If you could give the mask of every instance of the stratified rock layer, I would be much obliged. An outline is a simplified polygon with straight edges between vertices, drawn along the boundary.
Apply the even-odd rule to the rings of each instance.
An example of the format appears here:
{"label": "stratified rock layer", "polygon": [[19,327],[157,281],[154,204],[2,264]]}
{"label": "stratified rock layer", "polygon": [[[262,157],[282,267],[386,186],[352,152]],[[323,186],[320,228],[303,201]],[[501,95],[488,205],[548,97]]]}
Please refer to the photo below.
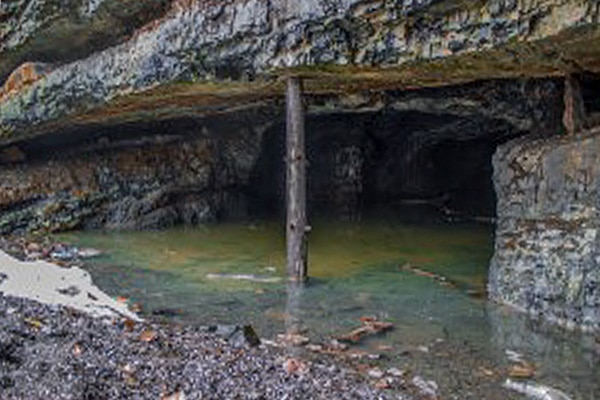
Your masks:
{"label": "stratified rock layer", "polygon": [[[597,0],[403,0],[308,0],[296,1],[240,0],[219,1],[207,0],[14,0],[0,4],[0,79],[8,77],[0,92],[1,231],[61,230],[89,226],[146,228],[207,220],[238,208],[238,195],[251,186],[252,172],[261,155],[263,121],[254,130],[244,126],[207,135],[200,127],[189,127],[193,134],[183,139],[151,129],[136,133],[129,146],[116,128],[130,124],[204,118],[277,103],[282,99],[285,75],[301,75],[309,96],[338,96],[344,100],[317,105],[318,111],[331,114],[340,106],[366,111],[410,113],[429,119],[436,115],[444,126],[428,126],[408,138],[403,128],[383,138],[373,133],[365,143],[393,144],[385,157],[392,170],[410,171],[410,166],[426,166],[429,155],[458,152],[462,146],[451,141],[472,139],[491,126],[478,153],[506,139],[529,132],[548,134],[560,131],[556,110],[556,82],[531,87],[522,79],[600,72],[600,5]],[[593,150],[596,139],[590,136],[577,142],[566,139],[518,141],[501,149],[496,158],[496,182],[499,201],[497,242],[489,290],[493,298],[571,325],[597,330],[600,319],[596,262],[596,182],[598,171]],[[368,159],[377,147],[358,143],[331,150],[339,189],[333,196],[356,203],[368,189],[359,178],[369,173]],[[486,93],[457,102],[440,95],[412,97],[411,90],[501,78],[523,83],[513,99],[504,94],[502,100]],[[430,180],[425,167],[400,178],[396,195],[421,194],[450,174]],[[44,144],[66,135],[79,136],[78,153],[42,156]],[[394,186],[395,174],[378,174],[377,185]],[[457,174],[483,164],[478,159],[458,167]],[[400,101],[389,101],[385,95],[394,90],[402,93]],[[431,154],[422,157],[423,137],[430,144]],[[81,156],[88,144],[93,150]]]}
{"label": "stratified rock layer", "polygon": [[0,207],[3,211],[0,220],[0,232],[62,231],[76,228],[95,227],[130,229],[152,229],[180,224],[194,224],[237,213],[245,214],[243,210],[245,206],[239,192],[239,187],[246,186],[252,169],[259,155],[262,131],[259,127],[253,128],[242,118],[235,122],[232,117],[228,125],[234,135],[217,128],[218,136],[209,120],[203,124],[190,122],[182,128],[179,122],[179,133],[185,132],[192,137],[185,138],[172,132],[176,128],[169,124],[155,127],[154,136],[136,137],[113,143],[110,137],[104,136],[93,138],[75,148],[56,147],[28,163],[22,163],[1,169],[2,189],[0,193]]}
{"label": "stratified rock layer", "polygon": [[8,74],[20,64],[29,61],[64,63],[88,56],[94,52],[99,51],[126,40],[135,30],[149,21],[163,15],[171,0],[9,0],[0,2],[0,81],[4,80]]}
{"label": "stratified rock layer", "polygon": [[489,292],[491,298],[569,327],[580,327],[585,330],[600,330],[600,237],[598,233],[600,217],[600,157],[597,152],[600,145],[600,131],[596,130],[583,136],[542,139],[521,138],[500,147],[494,157],[498,220],[494,257],[492,261],[489,279]]}
{"label": "stratified rock layer", "polygon": [[[86,112],[126,94],[144,91],[170,82],[221,82],[228,90],[219,90],[226,95],[241,89],[257,98],[273,92],[281,94],[280,88],[257,92],[253,86],[235,87],[228,80],[243,82],[268,79],[271,75],[286,74],[290,69],[314,80],[309,89],[315,91],[339,91],[343,82],[370,88],[391,88],[433,86],[487,78],[558,75],[573,70],[598,70],[598,48],[588,45],[597,39],[598,3],[591,0],[566,1],[554,0],[493,0],[482,2],[467,2],[455,0],[414,2],[349,0],[334,2],[327,0],[286,1],[237,0],[226,3],[209,1],[177,1],[167,14],[138,32],[127,42],[96,53],[87,58],[60,66],[14,95],[0,103],[0,136],[20,137],[38,124]],[[162,109],[177,110],[177,104],[171,104]]]}

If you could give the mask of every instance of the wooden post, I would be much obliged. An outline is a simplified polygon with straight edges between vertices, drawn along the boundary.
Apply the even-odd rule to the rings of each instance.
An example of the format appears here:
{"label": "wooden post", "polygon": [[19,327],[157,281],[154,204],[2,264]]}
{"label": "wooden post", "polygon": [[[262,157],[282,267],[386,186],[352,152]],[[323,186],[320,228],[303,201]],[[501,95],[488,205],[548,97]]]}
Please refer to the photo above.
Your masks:
{"label": "wooden post", "polygon": [[287,254],[287,268],[289,279],[296,281],[304,281],[307,276],[307,247],[306,238],[308,229],[306,214],[306,163],[305,144],[304,107],[302,101],[302,86],[301,79],[297,77],[289,77],[287,81],[287,93],[286,97],[287,107],[287,155],[286,159],[287,169],[287,213],[286,232]]}
{"label": "wooden post", "polygon": [[576,77],[571,74],[565,76],[564,86],[565,84],[564,93],[564,106],[563,123],[568,135],[574,135],[585,128],[585,121],[586,117],[585,108],[582,97],[579,83]]}

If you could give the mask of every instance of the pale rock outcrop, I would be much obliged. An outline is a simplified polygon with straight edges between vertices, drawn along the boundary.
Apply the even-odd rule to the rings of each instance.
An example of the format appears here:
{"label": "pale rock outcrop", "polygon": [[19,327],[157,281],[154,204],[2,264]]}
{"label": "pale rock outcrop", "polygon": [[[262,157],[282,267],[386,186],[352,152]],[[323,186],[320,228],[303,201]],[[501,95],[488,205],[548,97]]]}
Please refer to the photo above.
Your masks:
{"label": "pale rock outcrop", "polygon": [[521,138],[501,146],[494,157],[495,181],[497,200],[497,226],[494,256],[491,263],[488,288],[492,299],[569,327],[592,331],[600,331],[600,236],[599,232],[600,178],[600,158],[597,150],[600,143],[600,131],[596,130],[581,136],[558,137],[537,139]]}
{"label": "pale rock outcrop", "polygon": [[117,302],[94,285],[89,273],[77,267],[63,268],[45,261],[20,261],[0,251],[0,295],[7,296],[23,297],[46,304],[67,306],[99,317],[107,317],[122,316],[137,321],[141,321],[140,317],[129,310],[125,304]]}

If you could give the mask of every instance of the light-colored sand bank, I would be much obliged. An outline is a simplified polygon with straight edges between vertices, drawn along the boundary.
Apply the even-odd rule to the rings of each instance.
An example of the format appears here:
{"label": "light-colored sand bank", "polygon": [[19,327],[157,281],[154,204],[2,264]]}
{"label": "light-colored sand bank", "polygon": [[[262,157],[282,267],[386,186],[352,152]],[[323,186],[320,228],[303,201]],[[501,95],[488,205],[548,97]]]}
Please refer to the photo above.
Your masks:
{"label": "light-colored sand bank", "polygon": [[139,321],[140,317],[128,310],[127,306],[113,299],[93,284],[91,277],[86,271],[76,267],[65,268],[45,261],[22,262],[0,251],[0,293],[8,296],[23,297],[47,304],[67,306],[98,317],[121,315]]}

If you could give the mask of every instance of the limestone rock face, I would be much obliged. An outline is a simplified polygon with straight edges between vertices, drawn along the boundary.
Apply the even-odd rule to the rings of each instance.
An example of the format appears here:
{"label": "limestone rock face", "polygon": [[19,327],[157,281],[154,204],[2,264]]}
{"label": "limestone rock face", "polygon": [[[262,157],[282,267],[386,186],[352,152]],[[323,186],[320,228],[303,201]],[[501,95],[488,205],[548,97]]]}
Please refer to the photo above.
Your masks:
{"label": "limestone rock face", "polygon": [[[499,142],[536,131],[546,139],[519,139],[499,148],[494,161],[498,211],[496,247],[489,284],[491,298],[572,326],[600,330],[598,221],[600,162],[596,156],[600,133],[574,138],[547,138],[561,129],[562,83],[554,78],[567,74],[600,73],[600,3],[596,0],[96,0],[4,0],[0,8],[0,232],[57,231],[82,227],[151,228],[210,220],[245,208],[245,193],[252,185],[252,171],[265,160],[264,139],[282,108],[283,78],[291,73],[302,77],[314,115],[357,112],[377,118],[390,112],[398,116],[378,121],[405,122],[385,129],[365,118],[360,131],[333,124],[340,146],[326,148],[336,185],[325,194],[359,204],[365,192],[374,191],[400,198],[410,195],[447,199],[447,193],[436,193],[440,181],[447,182],[442,191],[460,192],[464,180],[450,177],[486,166],[483,160]],[[453,163],[468,142],[477,141],[476,156],[464,157],[469,162]],[[237,121],[236,113],[267,107],[267,114]],[[217,115],[234,121],[217,128],[207,121]],[[447,169],[437,176],[430,158],[440,157],[439,169]],[[330,181],[324,180],[317,187],[330,188]],[[476,91],[465,84],[479,81]]]}
{"label": "limestone rock face", "polygon": [[125,40],[135,29],[164,13],[170,1],[166,0],[9,0],[0,2],[0,81],[4,80],[19,64],[30,61],[63,63],[88,56],[92,53],[114,45]]}
{"label": "limestone rock face", "polygon": [[[61,66],[0,104],[0,126],[5,133],[17,135],[37,124],[90,110],[127,93],[143,91],[173,81],[199,82],[233,80],[242,82],[264,78],[295,67],[310,77],[323,79],[321,86],[331,85],[331,75],[341,80],[358,80],[398,87],[434,85],[493,77],[554,75],[576,68],[599,71],[593,46],[586,45],[597,36],[598,2],[591,0],[566,1],[556,0],[490,0],[482,2],[446,1],[384,1],[348,0],[333,2],[326,0],[284,1],[238,0],[227,3],[197,0],[174,2],[166,15],[138,31],[126,42]],[[446,64],[435,63],[429,67],[414,64],[433,60],[448,60]],[[31,7],[42,0],[24,2]],[[484,53],[480,56],[466,56],[474,52]],[[97,5],[99,11],[108,2]],[[330,90],[339,90],[335,83]],[[88,12],[96,7],[88,5]]]}
{"label": "limestone rock face", "polygon": [[188,136],[169,134],[173,127],[169,124],[155,127],[154,135],[116,141],[106,136],[91,139],[75,148],[54,145],[30,162],[4,165],[0,172],[1,187],[0,194],[0,233],[19,232],[53,232],[79,228],[135,229],[154,229],[177,225],[192,225],[229,216],[245,215],[245,199],[238,189],[248,183],[251,171],[259,155],[262,131],[259,127],[251,127],[242,118],[236,122],[230,121],[228,126],[235,131],[235,136],[216,135],[210,123],[185,126]]}
{"label": "limestone rock face", "polygon": [[0,101],[7,99],[10,95],[15,95],[26,87],[39,80],[52,69],[49,65],[42,63],[34,63],[28,62],[23,64],[13,71],[6,81],[4,85],[0,90]]}
{"label": "limestone rock face", "polygon": [[549,139],[518,139],[499,148],[494,158],[498,221],[494,254],[489,275],[489,293],[491,298],[570,327],[580,327],[586,330],[600,330],[600,237],[599,233],[600,179],[600,157],[597,150],[600,145],[600,130],[580,137],[557,137]]}

